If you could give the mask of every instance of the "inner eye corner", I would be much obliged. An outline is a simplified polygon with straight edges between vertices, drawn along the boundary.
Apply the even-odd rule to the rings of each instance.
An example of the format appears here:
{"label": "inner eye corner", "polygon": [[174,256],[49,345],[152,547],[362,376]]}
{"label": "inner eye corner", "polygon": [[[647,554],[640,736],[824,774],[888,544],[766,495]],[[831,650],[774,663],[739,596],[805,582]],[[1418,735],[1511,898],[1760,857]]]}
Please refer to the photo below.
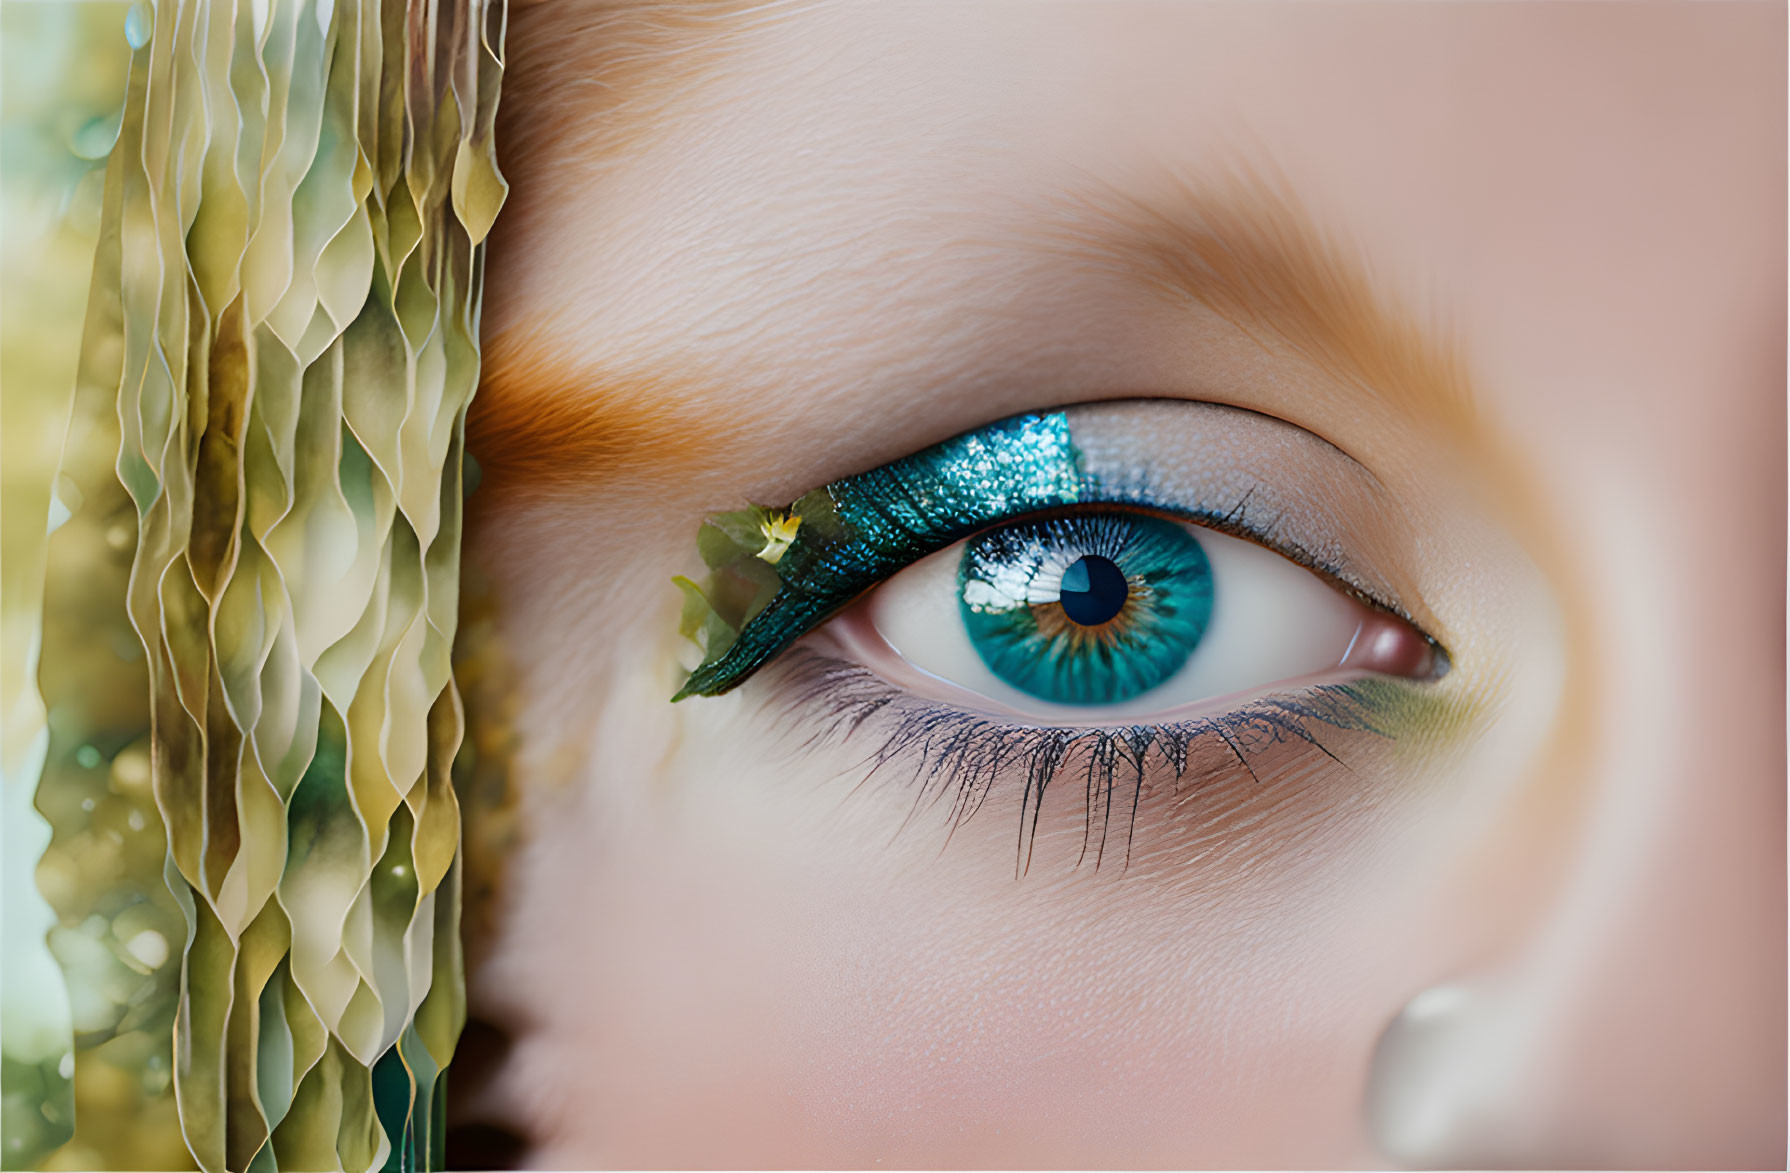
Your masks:
{"label": "inner eye corner", "polygon": [[1398,673],[1420,683],[1433,683],[1439,681],[1453,669],[1454,660],[1445,643],[1404,608],[1377,597],[1319,567],[1306,567],[1306,569],[1368,611],[1380,622],[1396,624],[1407,630],[1427,653],[1427,668],[1420,673]]}

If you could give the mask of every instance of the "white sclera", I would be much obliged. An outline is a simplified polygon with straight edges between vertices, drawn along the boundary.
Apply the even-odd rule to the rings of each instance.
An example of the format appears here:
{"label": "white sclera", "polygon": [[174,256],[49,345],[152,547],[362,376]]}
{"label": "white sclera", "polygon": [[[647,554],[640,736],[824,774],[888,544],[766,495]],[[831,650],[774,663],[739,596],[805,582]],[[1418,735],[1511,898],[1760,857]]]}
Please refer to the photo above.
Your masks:
{"label": "white sclera", "polygon": [[885,581],[866,601],[867,619],[878,635],[916,671],[986,698],[1003,708],[1049,720],[1093,717],[1102,721],[1142,719],[1338,668],[1370,612],[1307,570],[1258,544],[1189,524],[1208,557],[1213,578],[1213,608],[1206,630],[1183,668],[1157,687],[1112,706],[1081,707],[1053,704],[1004,683],[984,664],[971,642],[959,610],[957,574],[965,543],[958,543],[917,562]]}

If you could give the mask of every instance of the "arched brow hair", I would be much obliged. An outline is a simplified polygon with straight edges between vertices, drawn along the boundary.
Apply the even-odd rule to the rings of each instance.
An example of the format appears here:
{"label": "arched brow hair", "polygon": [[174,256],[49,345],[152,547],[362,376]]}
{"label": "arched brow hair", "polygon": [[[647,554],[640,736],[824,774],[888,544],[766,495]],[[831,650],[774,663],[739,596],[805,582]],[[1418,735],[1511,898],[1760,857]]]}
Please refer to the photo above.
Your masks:
{"label": "arched brow hair", "polygon": [[[1238,167],[1201,180],[1162,175],[1132,187],[1102,176],[1042,198],[1035,216],[1011,235],[1013,246],[1061,254],[1070,263],[1107,270],[1157,289],[1167,299],[1203,305],[1272,351],[1291,354],[1345,395],[1452,445],[1467,457],[1485,454],[1486,431],[1479,425],[1466,366],[1446,333],[1423,322],[1380,289],[1360,256],[1318,225],[1287,182],[1262,169]],[[719,420],[711,404],[727,399],[726,385],[708,386],[697,368],[594,370],[561,359],[552,323],[530,324],[488,339],[483,385],[469,420],[470,449],[509,486],[527,491],[588,487],[595,481],[640,480],[687,464],[689,454],[726,442],[716,427],[751,432],[750,405]]]}
{"label": "arched brow hair", "polygon": [[1052,245],[1088,264],[1145,275],[1170,295],[1200,303],[1270,349],[1285,347],[1336,383],[1471,452],[1483,436],[1466,363],[1445,324],[1416,313],[1387,293],[1357,250],[1318,223],[1287,178],[1269,163],[1238,161],[1197,178],[1173,173],[1135,186],[1097,176],[1058,199],[1044,236]]}

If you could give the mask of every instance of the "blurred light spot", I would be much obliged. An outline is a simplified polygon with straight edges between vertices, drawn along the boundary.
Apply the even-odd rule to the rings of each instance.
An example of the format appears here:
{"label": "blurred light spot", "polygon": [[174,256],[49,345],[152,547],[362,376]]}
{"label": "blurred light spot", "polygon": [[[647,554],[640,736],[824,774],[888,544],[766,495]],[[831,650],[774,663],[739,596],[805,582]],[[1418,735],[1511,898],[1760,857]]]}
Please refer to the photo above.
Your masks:
{"label": "blurred light spot", "polygon": [[153,26],[152,10],[146,0],[137,0],[127,14],[125,22],[125,32],[126,40],[134,50],[142,50],[149,42]]}
{"label": "blurred light spot", "polygon": [[145,930],[135,935],[124,945],[127,951],[150,969],[158,968],[168,960],[169,948],[166,938],[160,933],[154,930]]}
{"label": "blurred light spot", "polygon": [[114,760],[112,767],[112,777],[119,788],[125,792],[141,791],[148,787],[151,777],[150,764],[147,754],[140,749],[132,749],[120,753]]}

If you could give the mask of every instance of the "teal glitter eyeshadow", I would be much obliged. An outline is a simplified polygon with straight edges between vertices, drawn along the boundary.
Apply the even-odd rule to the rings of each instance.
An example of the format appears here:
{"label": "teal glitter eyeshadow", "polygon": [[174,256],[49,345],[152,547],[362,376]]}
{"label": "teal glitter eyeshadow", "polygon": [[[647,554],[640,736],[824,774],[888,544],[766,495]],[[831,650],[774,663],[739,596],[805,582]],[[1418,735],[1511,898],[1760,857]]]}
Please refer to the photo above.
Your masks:
{"label": "teal glitter eyeshadow", "polygon": [[[874,470],[824,486],[779,509],[760,506],[710,516],[697,532],[697,548],[709,572],[703,582],[674,578],[685,597],[680,629],[703,648],[703,660],[673,698],[727,693],[825,619],[879,583],[929,554],[995,526],[1056,515],[1080,516],[1079,507],[1099,506],[1128,515],[1156,515],[1244,536],[1329,579],[1383,611],[1409,618],[1390,585],[1370,566],[1351,557],[1359,526],[1396,527],[1403,513],[1370,473],[1322,439],[1284,421],[1221,405],[1145,399],[1093,403],[1002,419]],[[1299,472],[1307,467],[1324,479],[1315,485]]]}
{"label": "teal glitter eyeshadow", "polygon": [[[750,526],[742,536],[738,519],[713,519],[698,540],[715,575],[706,593],[683,581],[687,597],[699,596],[711,609],[707,655],[673,699],[729,692],[819,622],[870,587],[918,559],[1006,518],[1082,503],[1089,498],[1090,487],[1064,411],[1012,417],[946,441],[872,471],[843,479],[805,496],[783,511],[758,511],[768,517],[783,512],[801,519],[793,538],[775,559],[749,553]],[[695,627],[686,611],[686,632]],[[766,574],[774,564],[774,583]]]}

